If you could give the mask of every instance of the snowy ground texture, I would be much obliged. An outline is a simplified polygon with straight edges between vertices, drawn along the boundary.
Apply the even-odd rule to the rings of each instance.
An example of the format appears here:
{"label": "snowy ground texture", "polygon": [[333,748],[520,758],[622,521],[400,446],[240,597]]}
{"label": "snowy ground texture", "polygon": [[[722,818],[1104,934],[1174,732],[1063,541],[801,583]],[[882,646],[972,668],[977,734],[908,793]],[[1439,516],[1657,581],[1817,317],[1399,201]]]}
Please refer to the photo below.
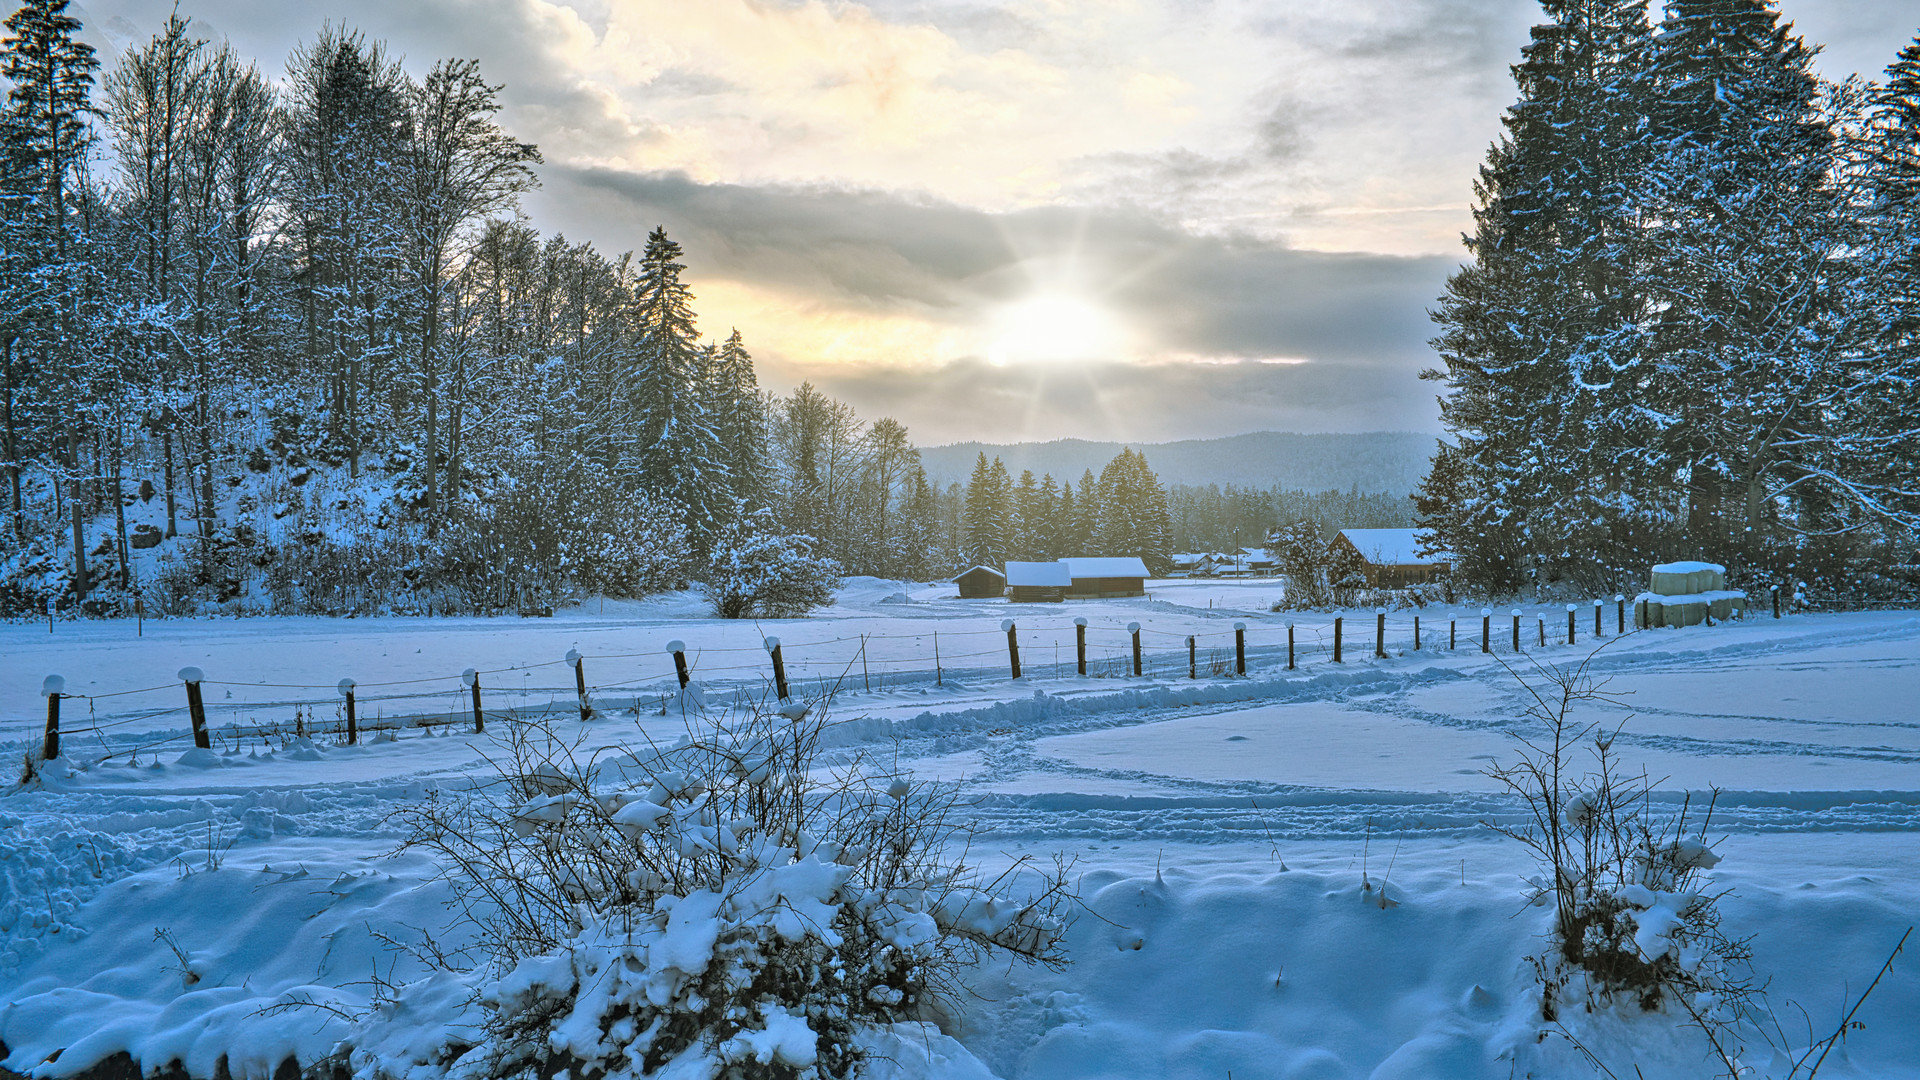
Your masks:
{"label": "snowy ground texture", "polygon": [[[766,692],[765,635],[780,636],[797,693],[837,686],[829,755],[880,750],[917,774],[962,784],[987,862],[1060,851],[1077,857],[1084,910],[1068,935],[1072,965],[1059,974],[1007,965],[981,971],[947,1034],[900,1028],[877,1074],[929,1078],[1392,1078],[1598,1075],[1568,1033],[1618,1076],[1689,1078],[1715,1075],[1702,1043],[1674,1017],[1602,1013],[1564,1017],[1564,1033],[1538,1023],[1531,964],[1547,910],[1524,907],[1526,858],[1483,826],[1516,813],[1484,769],[1511,756],[1518,713],[1508,608],[1492,618],[1493,657],[1480,653],[1481,611],[1425,609],[1416,651],[1410,610],[1389,614],[1386,659],[1374,657],[1374,613],[1344,612],[1344,664],[1330,662],[1332,614],[1271,614],[1272,582],[1154,582],[1148,598],[1043,606],[955,600],[951,588],[857,579],[816,619],[754,625],[707,620],[691,595],[564,612],[553,619],[182,621],[0,625],[0,745],[15,763],[39,748],[45,675],[64,675],[65,767],[0,799],[0,1033],[7,1070],[57,1078],[124,1049],[150,1072],[178,1060],[192,1076],[268,1077],[287,1056],[309,1063],[332,1050],[345,1021],[301,999],[363,1009],[377,986],[426,974],[390,944],[446,924],[445,893],[420,855],[395,855],[394,809],[480,771],[512,709],[579,723],[568,648],[582,653],[598,717],[585,734],[602,746],[676,734],[681,721],[655,715],[674,682],[665,643],[681,639],[709,699]],[[1594,661],[1628,705],[1592,715],[1625,726],[1616,744],[1628,766],[1664,778],[1661,798],[1721,787],[1715,832],[1727,930],[1754,938],[1755,964],[1792,1041],[1828,1033],[1920,908],[1920,613],[1818,615],[1631,634]],[[1826,1063],[1821,1076],[1920,1077],[1920,964],[1903,957],[1856,1018],[1864,1023]],[[1594,646],[1592,608],[1577,612],[1579,644],[1567,647],[1565,609],[1524,609],[1522,646],[1532,660],[1576,662]],[[215,750],[192,754],[179,668],[202,667]],[[335,735],[341,677],[359,681],[361,724],[397,726],[346,748]],[[474,736],[461,669],[479,669],[491,733]],[[1074,674],[1073,616],[1088,618],[1092,677]],[[1230,678],[1233,622],[1248,623],[1249,676]],[[1025,678],[1009,680],[1003,618],[1017,622]],[[1148,675],[1128,678],[1131,621],[1142,623]],[[1754,1050],[1754,1075],[1784,1075],[1784,1063]],[[1187,678],[1188,635],[1197,635],[1198,680]],[[1286,671],[1287,623],[1295,626],[1297,670]]]}

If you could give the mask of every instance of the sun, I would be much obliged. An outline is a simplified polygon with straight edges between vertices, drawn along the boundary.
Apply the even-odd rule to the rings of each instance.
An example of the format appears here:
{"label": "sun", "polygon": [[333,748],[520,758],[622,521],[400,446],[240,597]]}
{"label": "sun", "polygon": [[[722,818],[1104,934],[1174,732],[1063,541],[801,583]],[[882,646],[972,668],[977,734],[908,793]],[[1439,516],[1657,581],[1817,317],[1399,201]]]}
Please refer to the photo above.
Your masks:
{"label": "sun", "polygon": [[1119,322],[1111,312],[1085,296],[1064,292],[1041,292],[1003,306],[991,317],[988,359],[997,366],[1018,363],[1052,363],[1112,359],[1124,339]]}

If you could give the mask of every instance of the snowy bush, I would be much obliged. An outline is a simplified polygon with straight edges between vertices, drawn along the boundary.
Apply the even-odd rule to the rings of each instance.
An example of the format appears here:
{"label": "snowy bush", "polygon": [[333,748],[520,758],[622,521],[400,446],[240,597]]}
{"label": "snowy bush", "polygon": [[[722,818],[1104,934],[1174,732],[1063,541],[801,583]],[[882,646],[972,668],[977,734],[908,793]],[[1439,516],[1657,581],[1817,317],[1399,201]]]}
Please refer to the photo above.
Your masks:
{"label": "snowy bush", "polygon": [[[672,748],[585,762],[541,728],[510,742],[499,779],[464,796],[429,799],[408,812],[412,845],[438,854],[485,960],[463,975],[486,1013],[481,1040],[409,1064],[353,1053],[355,1074],[372,1080],[422,1063],[455,1076],[518,1077],[652,1075],[743,1078],[854,1075],[861,1065],[863,1039],[894,1023],[938,1019],[963,967],[991,953],[1057,965],[1068,893],[1060,867],[1042,873],[1025,864],[982,884],[962,862],[964,838],[951,789],[873,772],[860,759],[829,775],[814,760],[823,722],[790,708],[795,718],[753,710],[721,716]],[[1003,894],[1022,881],[1031,887],[1025,900]],[[407,1016],[405,990],[390,1015]]]}
{"label": "snowy bush", "polygon": [[714,547],[703,588],[716,614],[724,618],[792,617],[831,603],[840,581],[840,567],[831,559],[813,556],[813,537],[780,534],[773,530],[771,513],[762,511],[738,515],[721,533]]}
{"label": "snowy bush", "polygon": [[1529,725],[1514,761],[1488,770],[1526,805],[1521,823],[1490,826],[1533,851],[1540,873],[1530,880],[1532,904],[1554,908],[1549,953],[1536,961],[1542,985],[1542,1019],[1555,1020],[1565,1000],[1579,994],[1590,1003],[1621,997],[1651,1011],[1672,1003],[1706,1027],[1735,1021],[1756,991],[1750,976],[1748,942],[1728,937],[1721,929],[1718,903],[1724,896],[1703,875],[1720,860],[1706,841],[1713,805],[1694,819],[1689,800],[1670,816],[1658,815],[1650,799],[1652,782],[1645,774],[1623,775],[1612,745],[1616,733],[1573,718],[1582,702],[1612,700],[1587,672],[1592,658],[1571,669],[1540,666],[1537,684],[1521,680]]}

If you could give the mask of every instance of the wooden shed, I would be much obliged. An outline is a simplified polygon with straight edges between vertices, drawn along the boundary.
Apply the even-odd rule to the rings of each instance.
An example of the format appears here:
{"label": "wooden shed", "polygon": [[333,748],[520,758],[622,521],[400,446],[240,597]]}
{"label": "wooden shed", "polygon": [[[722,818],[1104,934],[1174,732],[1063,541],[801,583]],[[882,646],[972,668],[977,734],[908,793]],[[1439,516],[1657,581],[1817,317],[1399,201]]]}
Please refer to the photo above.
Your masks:
{"label": "wooden shed", "polygon": [[1000,571],[984,566],[975,566],[953,579],[959,589],[960,597],[966,599],[984,599],[997,598],[1005,594],[1007,583],[1006,576]]}
{"label": "wooden shed", "polygon": [[1337,536],[1333,544],[1356,553],[1364,563],[1368,587],[1394,589],[1437,581],[1450,571],[1450,559],[1445,554],[1419,555],[1423,534],[1414,529],[1344,529]]}
{"label": "wooden shed", "polygon": [[1019,603],[1038,602],[1061,602],[1072,583],[1067,567],[1062,562],[1024,562],[1008,561],[1005,576],[1010,601]]}
{"label": "wooden shed", "polygon": [[1144,563],[1139,557],[1076,557],[1059,560],[1067,568],[1071,583],[1067,594],[1076,597],[1129,597],[1145,595],[1144,581],[1149,575]]}

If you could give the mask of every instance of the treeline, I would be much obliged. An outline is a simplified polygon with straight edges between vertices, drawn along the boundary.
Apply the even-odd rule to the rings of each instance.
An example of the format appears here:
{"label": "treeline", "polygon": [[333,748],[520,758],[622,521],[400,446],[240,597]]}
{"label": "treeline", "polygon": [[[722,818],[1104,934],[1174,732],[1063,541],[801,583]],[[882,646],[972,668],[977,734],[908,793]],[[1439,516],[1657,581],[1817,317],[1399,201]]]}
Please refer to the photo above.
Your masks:
{"label": "treeline", "polygon": [[1045,561],[1085,555],[1140,557],[1153,574],[1165,574],[1171,566],[1171,529],[1167,495],[1143,455],[1125,447],[1095,475],[1090,468],[1083,472],[1077,491],[1070,481],[1058,483],[1049,473],[1036,480],[1031,470],[1024,470],[1016,483],[997,455],[991,462],[980,452],[965,492],[963,522],[957,551],[965,564],[998,567],[1009,561]]}
{"label": "treeline", "polygon": [[[846,570],[912,578],[949,569],[958,507],[931,492],[903,425],[885,419],[869,424],[807,385],[778,400],[761,391],[742,335],[702,339],[677,244],[656,228],[636,259],[539,233],[518,216],[539,152],[495,124],[499,91],[470,60],[443,60],[416,79],[377,42],[331,27],[293,53],[280,84],[178,15],[103,70],[62,0],[31,0],[6,20],[0,71],[10,85],[0,128],[0,421],[8,519],[0,534],[0,611],[39,610],[44,603],[117,611],[139,589],[151,610],[187,611],[212,603],[279,611],[535,609],[583,592],[629,596],[708,576],[720,546],[834,561]],[[131,551],[160,548],[141,581]]]}
{"label": "treeline", "polygon": [[1465,579],[1499,593],[1561,578],[1593,592],[1640,586],[1649,563],[1684,556],[1727,562],[1737,581],[1794,577],[1830,593],[1910,595],[1916,581],[1913,538],[1920,523],[1920,40],[1902,50],[1883,82],[1820,80],[1810,47],[1762,0],[1669,0],[1656,27],[1643,0],[1552,3],[1514,70],[1521,92],[1480,174],[1471,261],[1450,279],[1438,311],[1443,419],[1454,437],[1437,452],[1416,504]]}
{"label": "treeline", "polygon": [[1406,497],[1389,493],[1332,490],[1312,492],[1275,486],[1263,489],[1230,485],[1173,485],[1168,494],[1174,550],[1184,552],[1230,552],[1243,548],[1263,548],[1271,534],[1302,522],[1310,523],[1327,540],[1342,528],[1404,528],[1412,525],[1412,508]]}

